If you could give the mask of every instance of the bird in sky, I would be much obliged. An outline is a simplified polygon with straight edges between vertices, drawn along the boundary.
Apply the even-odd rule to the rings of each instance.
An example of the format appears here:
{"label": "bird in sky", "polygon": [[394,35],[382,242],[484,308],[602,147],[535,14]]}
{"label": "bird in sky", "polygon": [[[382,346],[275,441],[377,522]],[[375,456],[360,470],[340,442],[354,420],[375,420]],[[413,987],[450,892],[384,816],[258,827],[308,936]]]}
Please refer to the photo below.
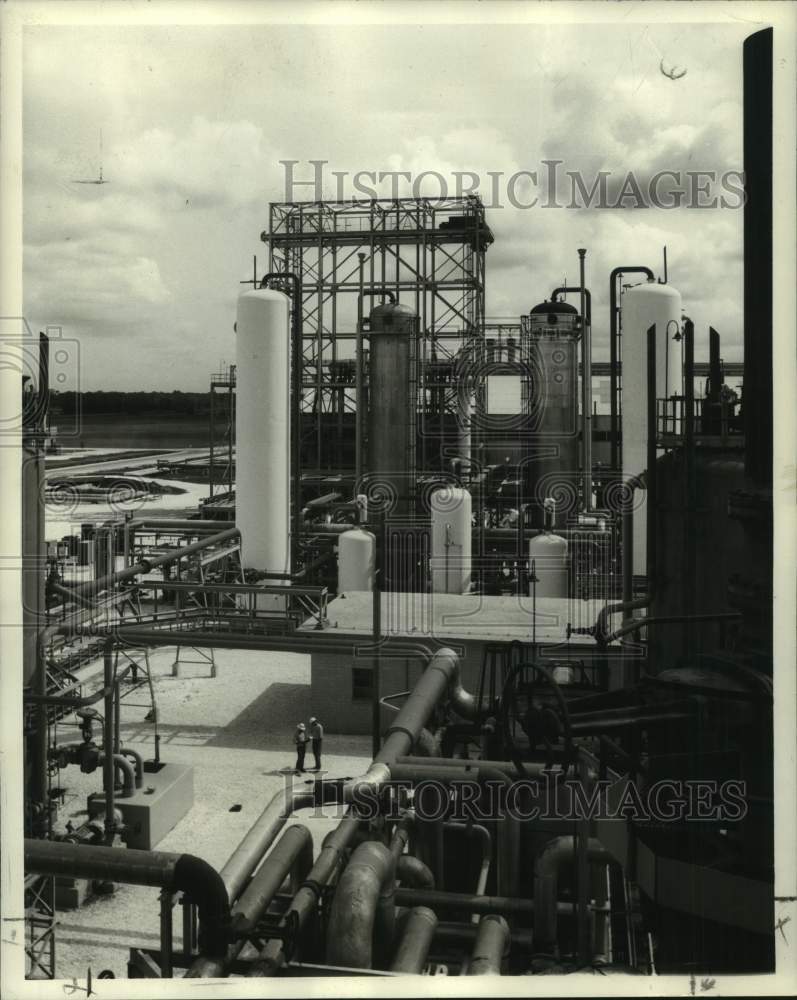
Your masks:
{"label": "bird in sky", "polygon": [[669,79],[676,80],[683,77],[687,74],[687,70],[685,67],[681,72],[677,72],[678,68],[674,66],[669,70],[665,68],[664,60],[662,59],[660,63],[660,70],[663,75]]}

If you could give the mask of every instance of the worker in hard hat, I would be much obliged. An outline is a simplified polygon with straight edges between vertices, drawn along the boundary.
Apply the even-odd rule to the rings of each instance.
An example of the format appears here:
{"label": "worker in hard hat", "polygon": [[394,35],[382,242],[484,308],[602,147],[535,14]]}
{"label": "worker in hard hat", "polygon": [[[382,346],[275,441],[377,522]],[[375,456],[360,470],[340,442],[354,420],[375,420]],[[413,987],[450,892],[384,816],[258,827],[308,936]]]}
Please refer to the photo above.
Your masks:
{"label": "worker in hard hat", "polygon": [[316,717],[310,717],[310,728],[309,732],[312,743],[312,749],[315,760],[315,767],[316,771],[321,771],[321,762],[322,742],[324,734],[324,727]]}
{"label": "worker in hard hat", "polygon": [[305,724],[300,722],[295,729],[294,740],[296,747],[297,756],[295,768],[295,773],[305,773],[305,769],[304,765],[305,759],[306,747],[308,740]]}

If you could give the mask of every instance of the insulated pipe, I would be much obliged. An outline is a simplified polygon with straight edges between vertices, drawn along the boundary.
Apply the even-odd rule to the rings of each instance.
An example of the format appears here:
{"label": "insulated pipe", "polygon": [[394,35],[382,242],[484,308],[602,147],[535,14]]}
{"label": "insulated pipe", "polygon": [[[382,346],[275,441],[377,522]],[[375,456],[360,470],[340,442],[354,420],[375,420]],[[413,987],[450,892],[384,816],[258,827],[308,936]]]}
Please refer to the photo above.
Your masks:
{"label": "insulated pipe", "polygon": [[[535,864],[534,899],[534,941],[535,951],[543,953],[553,952],[557,944],[558,882],[559,871],[564,864],[574,862],[576,858],[576,839],[571,836],[556,837],[546,845],[537,857]],[[612,860],[611,855],[596,838],[590,838],[586,854],[590,862],[608,865]]]}
{"label": "insulated pipe", "polygon": [[404,885],[408,885],[412,891],[419,889],[433,890],[435,886],[435,879],[434,875],[427,865],[420,859],[410,854],[402,854],[397,859],[396,872],[397,879]]}
{"label": "insulated pipe", "polygon": [[221,870],[221,877],[226,887],[230,899],[235,901],[251,875],[294,811],[312,806],[318,802],[319,792],[323,794],[323,787],[318,782],[314,791],[299,790],[292,785],[274,795]]}
{"label": "insulated pipe", "polygon": [[438,921],[434,912],[427,907],[415,906],[409,912],[402,937],[390,968],[394,972],[408,974],[422,974],[437,928]]}
{"label": "insulated pipe", "polygon": [[373,967],[374,926],[380,898],[385,886],[393,879],[394,862],[389,850],[379,842],[369,841],[362,844],[356,849],[338,881],[330,913],[327,943],[327,960],[328,964],[360,969]]}
{"label": "insulated pipe", "polygon": [[245,943],[245,935],[250,933],[276,896],[289,872],[295,871],[299,878],[304,879],[312,866],[313,847],[312,836],[307,827],[297,824],[288,828],[269,854],[233,907],[231,915],[231,925],[233,940],[224,959],[205,954],[196,957],[185,974],[185,978],[215,978],[225,976],[228,966],[239,954]]}
{"label": "insulated pipe", "polygon": [[[345,857],[345,852],[359,831],[360,819],[354,814],[346,816],[334,831],[327,835],[319,855],[280,923],[280,931],[293,927],[297,936],[315,912],[323,889],[338,870]],[[276,975],[287,960],[287,946],[279,937],[268,941],[247,972],[249,977],[267,977]]]}
{"label": "insulated pipe", "polygon": [[504,955],[508,952],[510,943],[510,932],[508,924],[502,916],[495,914],[487,914],[479,923],[476,940],[471,955],[467,973],[469,976],[482,975],[501,975],[502,962]]}
{"label": "insulated pipe", "polygon": [[414,750],[417,755],[426,758],[439,757],[441,753],[441,749],[439,741],[432,732],[425,728],[421,730],[415,745]]}
{"label": "insulated pipe", "polygon": [[610,421],[611,467],[613,472],[619,471],[618,412],[618,317],[617,280],[620,275],[642,273],[650,280],[654,280],[654,274],[652,270],[643,266],[627,266],[615,268],[611,271],[609,280],[610,286]]}
{"label": "insulated pipe", "polygon": [[198,908],[200,924],[199,933],[200,947],[209,954],[221,956],[225,953],[229,936],[230,911],[226,890],[218,872],[204,861],[192,855],[26,839],[24,843],[26,872],[44,875],[98,879],[118,883],[159,887],[170,892],[182,891]]}

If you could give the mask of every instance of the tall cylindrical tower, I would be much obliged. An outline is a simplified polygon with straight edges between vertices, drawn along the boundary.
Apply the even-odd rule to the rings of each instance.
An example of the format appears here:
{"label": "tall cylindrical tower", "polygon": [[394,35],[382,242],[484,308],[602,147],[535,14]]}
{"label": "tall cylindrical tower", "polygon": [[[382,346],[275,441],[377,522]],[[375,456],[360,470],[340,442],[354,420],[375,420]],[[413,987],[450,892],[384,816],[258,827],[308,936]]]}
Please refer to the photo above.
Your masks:
{"label": "tall cylindrical tower", "polygon": [[241,532],[243,567],[277,573],[290,573],[290,299],[281,291],[257,288],[239,295],[237,311],[236,370],[236,523]]}
{"label": "tall cylindrical tower", "polygon": [[384,303],[373,308],[370,315],[369,394],[367,461],[366,469],[370,494],[385,499],[384,508],[387,518],[408,516],[414,512],[416,469],[417,315],[412,309],[399,303]]}
{"label": "tall cylindrical tower", "polygon": [[[647,330],[651,325],[656,325],[656,396],[660,399],[683,394],[680,332],[682,313],[681,295],[674,287],[650,281],[625,291],[621,305],[622,423],[622,470],[624,480],[641,474],[647,466]],[[646,574],[646,509],[642,507],[634,513],[634,575]]]}
{"label": "tall cylindrical tower", "polygon": [[578,413],[578,368],[577,343],[580,331],[579,313],[575,307],[565,302],[547,301],[534,307],[530,314],[532,378],[530,415],[532,427],[530,438],[526,495],[531,497],[532,513],[531,523],[536,527],[543,527],[544,501],[550,497],[556,500],[556,522],[550,527],[564,527],[577,508],[580,464]]}

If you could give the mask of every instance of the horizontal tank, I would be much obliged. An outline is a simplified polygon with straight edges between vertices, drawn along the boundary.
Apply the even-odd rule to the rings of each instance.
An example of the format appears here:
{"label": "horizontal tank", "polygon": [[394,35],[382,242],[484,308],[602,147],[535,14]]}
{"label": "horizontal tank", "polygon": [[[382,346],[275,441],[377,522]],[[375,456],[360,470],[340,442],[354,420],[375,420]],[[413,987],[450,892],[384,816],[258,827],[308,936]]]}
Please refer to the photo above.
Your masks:
{"label": "horizontal tank", "polygon": [[338,540],[338,594],[355,591],[369,591],[373,589],[375,565],[376,541],[373,533],[359,528],[355,528],[341,534]]}
{"label": "horizontal tank", "polygon": [[[569,548],[567,540],[560,536],[549,532],[545,532],[532,538],[529,543],[529,570],[531,574],[532,562],[536,580],[536,598],[557,598],[566,599],[569,595]],[[529,583],[529,596],[534,593],[534,583]]]}
{"label": "horizontal tank", "polygon": [[236,332],[236,523],[240,533],[243,567],[273,573],[290,573],[290,300],[283,292],[267,289],[246,291],[238,297]]}
{"label": "horizontal tank", "polygon": [[[622,390],[621,394],[622,472],[624,480],[640,474],[647,466],[647,331],[651,325],[656,325],[656,394],[659,399],[682,394],[682,366],[680,333],[682,314],[681,294],[670,285],[649,281],[625,291],[621,301],[621,342]],[[646,512],[644,504],[634,517],[634,574],[641,576],[646,573]]]}
{"label": "horizontal tank", "polygon": [[434,491],[430,497],[431,517],[431,588],[433,593],[463,594],[470,589],[472,566],[471,550],[472,536],[472,506],[470,493],[462,488],[445,487]]}

